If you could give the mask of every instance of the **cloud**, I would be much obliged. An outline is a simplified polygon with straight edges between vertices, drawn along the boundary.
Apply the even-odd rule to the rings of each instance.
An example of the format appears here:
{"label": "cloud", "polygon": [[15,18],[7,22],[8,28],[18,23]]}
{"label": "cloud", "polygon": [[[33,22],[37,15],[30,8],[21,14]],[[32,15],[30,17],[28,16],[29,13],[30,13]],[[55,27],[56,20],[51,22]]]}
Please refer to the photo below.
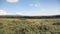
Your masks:
{"label": "cloud", "polygon": [[60,15],[60,11],[58,11],[51,9],[53,10],[49,9],[42,9],[39,11],[27,11],[19,12],[11,13],[4,10],[0,10],[0,15],[18,15],[29,16],[43,16],[54,15]]}
{"label": "cloud", "polygon": [[37,3],[33,3],[29,4],[29,6],[34,7],[40,7],[40,3],[39,2]]}
{"label": "cloud", "polygon": [[40,11],[42,15],[60,15],[60,12],[55,10],[58,10],[56,9],[41,9],[41,11]]}
{"label": "cloud", "polygon": [[0,15],[22,15],[22,13],[20,12],[15,12],[15,13],[4,11],[6,10],[0,10]]}
{"label": "cloud", "polygon": [[42,9],[38,11],[27,11],[21,14],[28,16],[45,16],[56,15],[60,15],[60,12],[52,9],[53,10],[49,9]]}
{"label": "cloud", "polygon": [[34,6],[36,7],[40,7],[40,3],[36,3]]}
{"label": "cloud", "polygon": [[0,10],[0,15],[13,15],[13,13],[8,12],[4,10]]}
{"label": "cloud", "polygon": [[19,15],[23,15],[23,13],[21,12],[17,12],[14,14]]}
{"label": "cloud", "polygon": [[35,4],[29,4],[29,6],[33,6]]}
{"label": "cloud", "polygon": [[3,10],[0,10],[0,15],[6,15],[7,12]]}
{"label": "cloud", "polygon": [[7,2],[14,3],[20,1],[18,0],[6,0]]}

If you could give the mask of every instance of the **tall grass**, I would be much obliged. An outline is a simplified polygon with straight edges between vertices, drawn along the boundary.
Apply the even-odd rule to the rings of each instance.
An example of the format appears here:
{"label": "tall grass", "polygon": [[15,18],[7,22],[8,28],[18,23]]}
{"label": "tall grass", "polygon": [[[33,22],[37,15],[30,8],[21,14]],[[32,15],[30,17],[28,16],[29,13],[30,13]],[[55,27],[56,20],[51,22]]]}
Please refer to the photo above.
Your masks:
{"label": "tall grass", "polygon": [[13,18],[0,18],[0,34],[60,34],[60,18],[58,19],[24,19],[18,18],[20,19],[16,18],[15,19]]}

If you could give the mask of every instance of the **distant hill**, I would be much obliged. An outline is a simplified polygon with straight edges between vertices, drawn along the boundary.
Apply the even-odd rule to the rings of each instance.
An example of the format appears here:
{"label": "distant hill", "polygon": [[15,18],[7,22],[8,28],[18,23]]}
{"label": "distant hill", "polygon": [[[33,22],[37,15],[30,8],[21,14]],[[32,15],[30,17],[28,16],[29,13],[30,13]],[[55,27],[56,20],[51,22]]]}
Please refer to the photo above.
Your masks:
{"label": "distant hill", "polygon": [[56,15],[46,16],[26,16],[16,15],[18,16],[14,15],[3,15],[5,16],[0,16],[0,18],[39,18],[37,19],[42,18],[60,18],[60,15]]}

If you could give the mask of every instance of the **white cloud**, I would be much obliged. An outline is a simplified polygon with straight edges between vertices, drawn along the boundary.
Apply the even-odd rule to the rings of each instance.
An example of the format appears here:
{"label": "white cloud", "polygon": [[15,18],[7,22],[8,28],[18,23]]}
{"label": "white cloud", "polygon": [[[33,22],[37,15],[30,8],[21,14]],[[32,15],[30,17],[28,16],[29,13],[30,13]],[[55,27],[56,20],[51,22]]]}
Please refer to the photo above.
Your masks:
{"label": "white cloud", "polygon": [[19,15],[30,16],[43,16],[54,15],[60,15],[60,12],[55,10],[46,9],[42,9],[39,11],[29,11],[19,12],[11,13],[4,10],[0,10],[0,15]]}
{"label": "white cloud", "polygon": [[23,15],[23,13],[21,12],[17,12],[14,14],[19,15]]}
{"label": "white cloud", "polygon": [[55,9],[41,9],[41,11],[40,11],[42,15],[60,15],[60,12],[59,11],[55,11],[58,9],[54,10]]}
{"label": "white cloud", "polygon": [[3,10],[0,10],[0,15],[6,15],[7,12]]}
{"label": "white cloud", "polygon": [[34,6],[36,7],[40,7],[40,3],[36,3]]}
{"label": "white cloud", "polygon": [[22,15],[22,13],[20,12],[16,12],[14,13],[8,12],[4,10],[0,10],[0,15]]}
{"label": "white cloud", "polygon": [[42,9],[39,11],[27,11],[21,14],[28,16],[47,16],[50,15],[48,16],[53,15],[60,15],[60,12],[55,10],[47,9]]}
{"label": "white cloud", "polygon": [[14,3],[20,1],[18,0],[6,0],[7,2]]}
{"label": "white cloud", "polygon": [[33,4],[29,4],[29,6],[33,6]]}
{"label": "white cloud", "polygon": [[34,7],[40,7],[40,3],[33,3],[29,4],[29,6]]}
{"label": "white cloud", "polygon": [[13,15],[15,13],[11,13],[4,10],[0,10],[0,15]]}

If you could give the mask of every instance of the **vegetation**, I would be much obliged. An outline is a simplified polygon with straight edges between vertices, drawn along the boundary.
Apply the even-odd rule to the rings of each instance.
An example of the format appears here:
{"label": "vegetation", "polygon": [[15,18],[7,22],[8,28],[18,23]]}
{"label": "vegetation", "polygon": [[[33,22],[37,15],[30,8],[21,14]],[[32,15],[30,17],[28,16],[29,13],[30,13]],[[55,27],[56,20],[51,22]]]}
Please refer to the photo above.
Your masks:
{"label": "vegetation", "polygon": [[44,19],[31,19],[19,18],[0,18],[0,34],[60,34],[60,18],[56,18]]}

